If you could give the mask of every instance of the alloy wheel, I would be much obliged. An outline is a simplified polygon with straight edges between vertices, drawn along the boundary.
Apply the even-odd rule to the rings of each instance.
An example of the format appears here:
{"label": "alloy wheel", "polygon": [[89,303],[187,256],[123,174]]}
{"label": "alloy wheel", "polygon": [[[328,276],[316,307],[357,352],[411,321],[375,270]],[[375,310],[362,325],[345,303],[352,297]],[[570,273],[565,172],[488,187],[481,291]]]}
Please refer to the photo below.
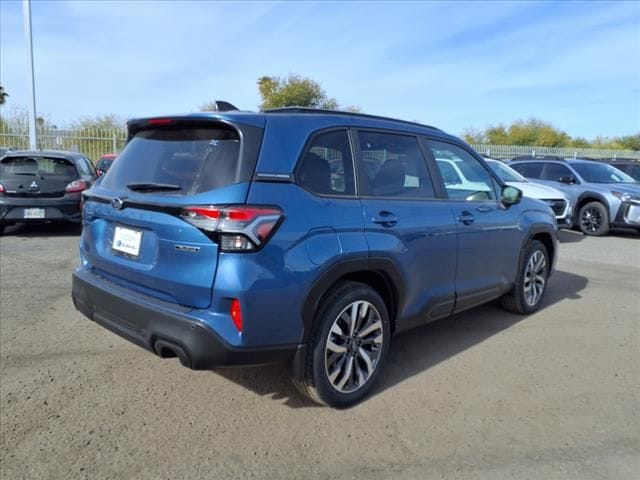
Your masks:
{"label": "alloy wheel", "polygon": [[586,231],[593,232],[598,232],[602,224],[602,215],[600,211],[595,207],[591,207],[584,210],[582,214],[581,220],[581,224]]}
{"label": "alloy wheel", "polygon": [[535,250],[528,260],[524,274],[524,295],[526,303],[531,307],[535,306],[539,301],[544,291],[546,283],[546,258],[542,251],[538,250]]}
{"label": "alloy wheel", "polygon": [[368,382],[376,368],[382,352],[383,341],[385,342],[382,318],[375,306],[367,301],[356,301],[351,303],[343,309],[334,321],[328,335],[325,348],[325,369],[329,382],[334,389],[342,393],[350,393],[356,391]]}

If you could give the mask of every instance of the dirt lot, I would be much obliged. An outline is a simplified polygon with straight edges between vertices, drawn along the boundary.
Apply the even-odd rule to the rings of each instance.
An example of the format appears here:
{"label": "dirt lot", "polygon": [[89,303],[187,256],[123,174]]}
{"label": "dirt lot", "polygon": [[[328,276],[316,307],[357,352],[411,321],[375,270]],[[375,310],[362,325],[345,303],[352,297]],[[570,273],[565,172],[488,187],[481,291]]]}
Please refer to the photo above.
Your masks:
{"label": "dirt lot", "polygon": [[346,412],[317,407],[299,397],[289,382],[285,367],[193,373],[173,360],[163,361],[86,320],[74,310],[70,298],[70,273],[77,262],[78,229],[67,227],[45,226],[14,229],[1,239],[0,384],[1,425],[0,468],[2,478],[208,478],[374,478],[452,478],[638,479],[640,462],[640,236],[623,232],[607,238],[585,238],[576,233],[563,232],[559,264],[542,311],[527,318],[507,314],[492,304],[394,338],[388,367],[372,398]]}

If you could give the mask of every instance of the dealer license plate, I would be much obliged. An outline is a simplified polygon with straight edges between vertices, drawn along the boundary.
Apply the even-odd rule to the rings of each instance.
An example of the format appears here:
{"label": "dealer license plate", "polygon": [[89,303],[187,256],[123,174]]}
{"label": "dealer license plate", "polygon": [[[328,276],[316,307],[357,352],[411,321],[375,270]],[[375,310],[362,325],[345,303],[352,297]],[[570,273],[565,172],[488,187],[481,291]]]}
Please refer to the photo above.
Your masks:
{"label": "dealer license plate", "polygon": [[115,229],[112,244],[112,249],[120,253],[126,254],[126,255],[137,258],[139,256],[141,241],[143,233],[142,230],[133,229],[120,226],[116,226]]}

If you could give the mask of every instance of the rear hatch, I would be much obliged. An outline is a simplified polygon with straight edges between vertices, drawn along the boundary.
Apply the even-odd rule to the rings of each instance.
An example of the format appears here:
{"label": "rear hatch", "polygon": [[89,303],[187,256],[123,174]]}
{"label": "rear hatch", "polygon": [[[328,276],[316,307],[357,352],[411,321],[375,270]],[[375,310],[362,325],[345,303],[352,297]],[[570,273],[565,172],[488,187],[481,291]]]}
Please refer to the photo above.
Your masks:
{"label": "rear hatch", "polygon": [[153,119],[138,121],[129,124],[129,141],[109,170],[85,195],[84,222],[82,249],[85,262],[98,273],[117,283],[167,301],[194,308],[206,308],[211,303],[211,290],[216,270],[219,247],[215,235],[194,221],[188,222],[184,214],[190,209],[211,208],[218,205],[243,204],[246,200],[250,180],[255,168],[262,135],[262,128],[219,121],[183,117],[176,119]]}
{"label": "rear hatch", "polygon": [[64,196],[66,187],[71,183],[80,178],[79,173],[73,163],[69,159],[52,156],[36,156],[23,155],[19,156],[6,156],[0,162],[0,179],[5,195],[15,197],[54,198]]}

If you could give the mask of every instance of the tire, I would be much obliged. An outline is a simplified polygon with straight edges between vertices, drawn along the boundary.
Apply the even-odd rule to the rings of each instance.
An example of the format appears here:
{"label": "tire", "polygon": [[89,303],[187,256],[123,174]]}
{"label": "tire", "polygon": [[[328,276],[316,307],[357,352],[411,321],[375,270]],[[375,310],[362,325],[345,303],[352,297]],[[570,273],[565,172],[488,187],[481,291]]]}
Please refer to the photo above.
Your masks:
{"label": "tire", "polygon": [[[512,290],[501,298],[501,304],[506,310],[520,314],[531,314],[539,309],[545,294],[549,275],[550,266],[548,253],[543,243],[534,239],[527,245],[519,267],[517,281]],[[540,258],[545,259],[540,265]],[[530,280],[533,274],[533,282]]]}
{"label": "tire", "polygon": [[390,342],[390,325],[388,313],[385,303],[377,292],[367,285],[351,281],[338,283],[323,299],[316,313],[311,334],[306,348],[299,352],[293,362],[293,381],[299,391],[315,402],[337,408],[345,408],[354,405],[366,397],[373,387],[385,364]]}
{"label": "tire", "polygon": [[609,231],[609,217],[607,209],[602,203],[595,201],[588,203],[581,207],[578,217],[578,225],[583,234],[593,236],[601,236],[606,235]]}

